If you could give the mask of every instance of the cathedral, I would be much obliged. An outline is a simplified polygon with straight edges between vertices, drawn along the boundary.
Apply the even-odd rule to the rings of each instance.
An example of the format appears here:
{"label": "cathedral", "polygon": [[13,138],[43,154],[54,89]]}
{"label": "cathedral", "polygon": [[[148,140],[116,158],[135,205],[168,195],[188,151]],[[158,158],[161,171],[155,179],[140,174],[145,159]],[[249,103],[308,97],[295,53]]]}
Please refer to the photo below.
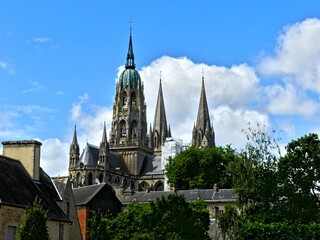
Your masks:
{"label": "cathedral", "polygon": [[[153,124],[148,131],[148,126],[146,116],[146,108],[143,83],[135,66],[135,60],[133,51],[132,36],[130,31],[129,45],[126,60],[125,70],[121,74],[116,84],[116,92],[113,107],[113,112],[111,124],[111,128],[108,140],[105,123],[104,126],[100,146],[95,146],[91,144],[87,143],[81,155],[79,145],[77,139],[77,132],[75,127],[69,154],[69,174],[72,180],[74,188],[84,186],[105,182],[109,183],[114,189],[118,197],[122,199],[138,191],[164,191],[165,177],[163,158],[163,147],[168,140],[173,141],[170,128],[167,124],[161,78],[160,79],[156,106]],[[192,145],[199,147],[214,147],[215,143],[214,130],[211,124],[206,96],[204,81],[203,75],[197,119],[192,130]]]}

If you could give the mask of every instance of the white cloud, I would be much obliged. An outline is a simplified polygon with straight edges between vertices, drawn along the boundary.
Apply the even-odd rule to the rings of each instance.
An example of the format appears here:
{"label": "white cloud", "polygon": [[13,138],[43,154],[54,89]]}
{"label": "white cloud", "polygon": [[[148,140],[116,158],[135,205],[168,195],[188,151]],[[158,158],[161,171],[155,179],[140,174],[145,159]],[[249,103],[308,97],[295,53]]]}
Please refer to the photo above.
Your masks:
{"label": "white cloud", "polygon": [[33,41],[37,43],[42,43],[49,42],[52,40],[50,38],[46,37],[35,37],[34,36]]}
{"label": "white cloud", "polygon": [[0,69],[1,69],[8,72],[10,74],[14,74],[15,72],[15,66],[8,63],[0,60]]}
{"label": "white cloud", "polygon": [[259,68],[263,74],[272,75],[277,75],[285,78],[290,81],[294,80],[302,88],[320,93],[320,19],[312,18],[291,25],[284,28],[281,35],[279,36],[274,56],[265,57],[261,62]]}
{"label": "white cloud", "polygon": [[259,124],[266,127],[267,131],[270,126],[270,122],[268,116],[253,110],[240,109],[234,110],[227,106],[221,106],[213,110],[214,122],[213,120],[216,136],[216,144],[222,146],[228,144],[232,144],[232,147],[239,149],[243,148],[247,142],[246,136],[243,131],[247,131],[247,124],[249,123],[254,128]]}
{"label": "white cloud", "polygon": [[[83,96],[79,96],[79,101],[73,104],[70,112],[70,116],[71,120],[77,127],[78,138],[80,146],[80,148],[84,148],[86,143],[88,142],[92,144],[97,145],[101,142],[103,127],[104,122],[106,122],[107,131],[111,128],[112,112],[112,108],[94,105],[90,105],[88,106],[87,102],[89,98],[89,95],[85,93]],[[70,140],[71,143],[71,137]]]}
{"label": "white cloud", "polygon": [[[144,83],[147,108],[147,119],[149,123],[153,123],[156,101],[159,84],[159,72],[162,71],[162,84],[168,124],[171,125],[172,136],[183,139],[185,143],[189,143],[191,139],[192,128],[196,118],[200,96],[202,68],[205,72],[205,86],[209,110],[211,113],[211,122],[215,118],[214,109],[221,105],[227,105],[231,109],[237,110],[239,108],[244,108],[257,98],[258,94],[258,85],[259,81],[253,69],[245,64],[234,66],[230,68],[214,66],[210,66],[202,63],[198,64],[186,58],[175,58],[164,56],[152,62],[149,66],[143,67],[140,72],[141,78]],[[119,68],[118,76],[123,69]],[[217,134],[217,140],[222,138]]]}
{"label": "white cloud", "polygon": [[38,92],[44,90],[45,88],[38,83],[40,82],[34,81],[29,81],[29,83],[31,86],[31,87],[22,91],[22,93],[27,94],[25,93],[29,93]]}
{"label": "white cloud", "polygon": [[[53,113],[53,110],[49,108],[37,105],[1,105],[0,108],[1,113],[0,120],[0,137],[3,139],[16,138],[18,137],[20,139],[27,138],[31,135],[34,136],[34,133],[40,129],[42,129],[44,124],[42,120],[45,116],[46,118],[49,114]],[[23,121],[19,120],[23,119]]]}
{"label": "white cloud", "polygon": [[51,177],[60,175],[61,176],[68,176],[68,166],[69,162],[68,159],[69,147],[69,143],[65,143],[56,138],[50,138],[43,141],[42,142],[41,156],[41,160],[40,164],[44,171]]}
{"label": "white cloud", "polygon": [[319,104],[309,99],[305,96],[304,92],[300,91],[291,84],[290,83],[283,87],[279,85],[274,85],[266,88],[266,93],[269,99],[269,103],[267,107],[269,112],[273,114],[282,115],[296,115],[311,116],[315,114],[319,111]]}

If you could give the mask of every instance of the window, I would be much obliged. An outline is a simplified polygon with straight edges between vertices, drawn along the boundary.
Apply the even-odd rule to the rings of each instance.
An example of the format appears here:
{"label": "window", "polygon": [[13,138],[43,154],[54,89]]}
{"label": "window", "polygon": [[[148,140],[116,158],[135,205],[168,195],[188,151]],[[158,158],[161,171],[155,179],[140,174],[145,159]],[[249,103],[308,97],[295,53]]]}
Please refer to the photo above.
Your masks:
{"label": "window", "polygon": [[64,238],[64,225],[60,223],[59,224],[59,240],[63,240]]}
{"label": "window", "polygon": [[135,106],[136,104],[136,98],[135,93],[132,93],[131,96],[131,106]]}
{"label": "window", "polygon": [[16,226],[8,226],[7,231],[7,240],[14,240],[16,235]]}
{"label": "window", "polygon": [[126,123],[123,119],[120,123],[120,133],[121,137],[126,137]]}
{"label": "window", "polygon": [[124,106],[127,105],[127,100],[128,102],[127,98],[127,94],[124,92],[123,96],[122,103]]}
{"label": "window", "polygon": [[66,212],[66,214],[69,218],[70,208],[70,202],[67,202],[67,206],[65,207],[67,207]]}

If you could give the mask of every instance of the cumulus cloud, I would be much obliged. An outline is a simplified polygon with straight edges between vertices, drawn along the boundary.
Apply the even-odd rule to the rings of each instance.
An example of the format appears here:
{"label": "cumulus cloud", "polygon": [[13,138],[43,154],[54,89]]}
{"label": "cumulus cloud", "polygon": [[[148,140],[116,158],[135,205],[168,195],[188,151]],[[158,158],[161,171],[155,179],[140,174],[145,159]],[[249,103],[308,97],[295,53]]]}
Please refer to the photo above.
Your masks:
{"label": "cumulus cloud", "polygon": [[294,81],[304,89],[314,91],[320,94],[320,44],[319,46],[320,38],[320,19],[312,18],[285,27],[278,38],[277,45],[274,56],[270,56],[263,58],[259,66],[260,71],[264,74],[271,75],[277,75],[285,78],[290,81]]}
{"label": "cumulus cloud", "polygon": [[265,114],[260,113],[254,110],[242,109],[241,108],[234,110],[227,106],[220,106],[212,111],[214,118],[214,122],[213,120],[216,136],[216,144],[222,146],[229,144],[238,149],[243,148],[247,142],[246,136],[244,132],[248,130],[247,127],[248,123],[253,128],[257,127],[257,123],[258,124],[265,126],[267,130],[270,126],[269,117]]}
{"label": "cumulus cloud", "polygon": [[[229,68],[216,66],[212,66],[202,63],[195,63],[186,57],[178,58],[164,56],[155,60],[148,66],[142,68],[140,73],[145,89],[145,95],[148,108],[147,113],[147,119],[149,123],[153,123],[157,94],[159,86],[160,70],[162,73],[162,85],[168,123],[171,127],[172,136],[183,139],[185,143],[190,143],[192,130],[196,117],[200,96],[202,74],[202,70],[204,70],[205,85],[208,104],[211,115],[211,121],[216,118],[215,113],[215,109],[222,105],[227,106],[235,111],[238,109],[245,109],[252,101],[256,100],[259,92],[258,89],[259,80],[255,73],[254,69],[245,64],[240,65]],[[217,138],[221,137],[218,131]],[[119,68],[118,76],[121,71]],[[241,113],[245,114],[245,111]]]}
{"label": "cumulus cloud", "polygon": [[51,177],[60,175],[61,176],[68,176],[68,166],[69,160],[68,162],[69,144],[71,143],[65,143],[56,138],[50,138],[43,141],[42,142],[41,156],[41,160],[40,164],[44,171]]}
{"label": "cumulus cloud", "polygon": [[79,97],[79,101],[73,104],[70,113],[70,118],[73,123],[77,126],[77,130],[79,143],[81,148],[84,148],[86,143],[88,142],[92,144],[97,145],[101,142],[103,127],[104,122],[106,122],[107,131],[111,128],[112,114],[112,108],[103,106],[91,105],[88,104],[89,96],[86,92],[85,94]]}
{"label": "cumulus cloud", "polygon": [[266,93],[269,99],[269,103],[267,107],[270,113],[280,115],[296,115],[311,116],[315,114],[319,111],[319,104],[307,98],[304,92],[300,91],[291,84],[289,83],[284,87],[277,85],[266,87]]}

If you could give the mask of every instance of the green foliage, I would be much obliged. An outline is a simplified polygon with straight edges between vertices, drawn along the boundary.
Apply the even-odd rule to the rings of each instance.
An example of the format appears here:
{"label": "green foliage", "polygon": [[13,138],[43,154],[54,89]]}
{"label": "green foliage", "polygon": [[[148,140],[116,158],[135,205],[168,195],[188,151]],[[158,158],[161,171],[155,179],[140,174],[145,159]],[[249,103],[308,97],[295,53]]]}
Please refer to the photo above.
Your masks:
{"label": "green foliage", "polygon": [[202,149],[194,147],[190,147],[173,158],[169,158],[168,164],[166,166],[166,174],[168,178],[168,182],[173,185],[178,189],[199,189],[212,188],[213,184],[218,183],[224,188],[230,188],[232,183],[231,177],[226,170],[226,168],[229,162],[234,160],[236,153],[229,145],[225,147],[209,148],[204,148]]}
{"label": "green foliage", "polygon": [[[191,203],[187,203],[183,196],[174,194],[167,197],[158,198],[155,202],[145,203],[133,203],[129,204],[126,210],[122,212],[116,217],[112,219],[105,216],[94,217],[91,223],[92,228],[90,232],[97,231],[97,233],[90,233],[91,239],[110,239],[123,240],[127,239],[140,240],[165,240],[170,239],[174,240],[209,239],[207,232],[209,227],[209,217],[206,205],[203,201],[196,201]],[[103,230],[100,228],[106,228]]]}
{"label": "green foliage", "polygon": [[41,200],[37,197],[33,203],[28,208],[27,207],[26,214],[22,223],[20,226],[18,234],[18,239],[25,240],[44,240],[49,239],[49,235],[48,230],[46,225],[47,215],[46,217],[46,212],[43,208],[41,202]]}
{"label": "green foliage", "polygon": [[243,224],[241,230],[237,234],[237,240],[248,240],[252,239],[257,240],[275,240],[273,239],[282,240],[297,240],[316,239],[320,239],[320,224],[313,223],[307,224],[300,224],[278,223],[274,223],[266,224],[259,222],[250,222]]}
{"label": "green foliage", "polygon": [[244,150],[234,161],[230,163],[227,169],[233,175],[233,183],[235,191],[238,195],[237,210],[227,207],[225,213],[219,216],[219,225],[222,231],[228,239],[319,239],[320,209],[319,199],[316,193],[319,191],[320,173],[320,140],[316,134],[310,134],[293,141],[287,145],[287,151],[286,155],[282,157],[277,153],[279,149],[275,140],[270,137],[260,125],[258,125],[258,130],[249,129],[248,140],[248,144]]}

